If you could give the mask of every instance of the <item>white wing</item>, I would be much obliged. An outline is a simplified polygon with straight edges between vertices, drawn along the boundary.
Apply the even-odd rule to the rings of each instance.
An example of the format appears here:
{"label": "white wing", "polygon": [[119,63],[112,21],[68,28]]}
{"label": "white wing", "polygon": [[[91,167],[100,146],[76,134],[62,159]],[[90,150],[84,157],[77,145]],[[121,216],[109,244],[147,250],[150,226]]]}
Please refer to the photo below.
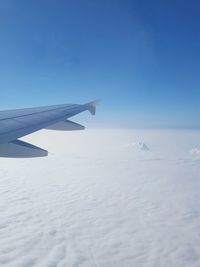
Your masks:
{"label": "white wing", "polygon": [[44,128],[56,130],[81,130],[85,128],[81,125],[77,124],[66,119],[86,110],[89,110],[91,114],[95,115],[96,105],[99,101],[94,101],[83,105],[79,105],[75,104],[71,105],[59,105],[44,107],[21,109],[16,110],[0,111],[0,156],[9,157],[30,157],[45,156],[49,153],[44,150],[16,139],[37,131]]}

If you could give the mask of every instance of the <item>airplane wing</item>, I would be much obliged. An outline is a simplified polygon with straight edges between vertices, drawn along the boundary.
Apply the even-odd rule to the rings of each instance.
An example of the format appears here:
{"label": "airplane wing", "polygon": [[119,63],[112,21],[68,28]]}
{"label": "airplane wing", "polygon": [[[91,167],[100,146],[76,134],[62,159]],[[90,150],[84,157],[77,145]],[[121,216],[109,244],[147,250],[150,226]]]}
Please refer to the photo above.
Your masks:
{"label": "airplane wing", "polygon": [[0,111],[0,157],[39,157],[48,155],[47,151],[22,141],[17,139],[42,129],[61,130],[67,131],[76,130],[81,130],[85,128],[84,126],[80,125],[67,119],[77,114],[87,110],[93,115],[95,116],[96,106],[99,100],[97,100],[83,105],[73,104],[69,104],[49,106],[45,107],[31,108],[3,111]]}

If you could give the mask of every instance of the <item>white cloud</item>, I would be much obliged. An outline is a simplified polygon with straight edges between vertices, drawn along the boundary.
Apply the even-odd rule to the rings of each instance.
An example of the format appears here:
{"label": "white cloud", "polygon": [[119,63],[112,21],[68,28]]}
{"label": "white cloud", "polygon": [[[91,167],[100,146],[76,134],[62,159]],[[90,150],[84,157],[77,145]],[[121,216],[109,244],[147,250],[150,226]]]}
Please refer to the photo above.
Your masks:
{"label": "white cloud", "polygon": [[192,148],[189,152],[190,154],[198,158],[200,158],[200,149],[196,148]]}
{"label": "white cloud", "polygon": [[[157,266],[161,267],[200,266],[199,250],[200,246],[200,200],[199,195],[200,181],[197,177],[199,173],[199,162],[191,159],[177,162],[177,158],[185,158],[185,153],[194,142],[198,143],[200,135],[181,131],[156,131],[110,130],[88,130],[81,132],[58,132],[42,131],[26,137],[27,141],[44,148],[51,152],[48,158],[24,159],[0,159],[0,238],[2,246],[0,246],[0,266],[10,267],[33,266],[95,266],[124,267],[135,266],[148,267]],[[133,148],[145,150],[148,143],[153,149],[152,153],[133,153]],[[143,160],[157,157],[158,151],[162,157],[167,151],[167,156],[161,161]],[[199,150],[195,148],[190,152],[199,156]],[[129,144],[130,149],[123,149],[121,144]],[[133,140],[145,140],[147,144],[140,142],[133,143]]]}

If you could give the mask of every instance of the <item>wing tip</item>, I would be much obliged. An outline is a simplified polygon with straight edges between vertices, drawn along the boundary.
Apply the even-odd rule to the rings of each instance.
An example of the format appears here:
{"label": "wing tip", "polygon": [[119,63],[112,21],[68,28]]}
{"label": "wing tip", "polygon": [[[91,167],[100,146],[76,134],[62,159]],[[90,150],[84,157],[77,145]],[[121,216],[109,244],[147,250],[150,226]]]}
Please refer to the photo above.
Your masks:
{"label": "wing tip", "polygon": [[86,105],[88,108],[89,112],[93,115],[97,114],[96,113],[96,106],[103,100],[100,99],[96,99],[98,100],[95,100],[86,104]]}

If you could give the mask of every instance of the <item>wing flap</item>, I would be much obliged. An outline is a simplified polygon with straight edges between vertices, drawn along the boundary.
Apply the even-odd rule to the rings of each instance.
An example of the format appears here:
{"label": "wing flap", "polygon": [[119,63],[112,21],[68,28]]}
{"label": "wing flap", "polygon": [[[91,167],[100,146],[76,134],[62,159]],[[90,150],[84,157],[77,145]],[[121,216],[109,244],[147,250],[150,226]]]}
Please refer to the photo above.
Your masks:
{"label": "wing flap", "polygon": [[48,155],[48,151],[45,150],[33,145],[20,140],[16,140],[12,142],[5,144],[0,144],[0,157],[17,158],[29,158],[40,157],[44,157]]}
{"label": "wing flap", "polygon": [[73,122],[69,120],[65,120],[49,126],[47,127],[46,128],[46,129],[51,130],[65,131],[84,130],[85,128],[85,127],[77,123]]}

